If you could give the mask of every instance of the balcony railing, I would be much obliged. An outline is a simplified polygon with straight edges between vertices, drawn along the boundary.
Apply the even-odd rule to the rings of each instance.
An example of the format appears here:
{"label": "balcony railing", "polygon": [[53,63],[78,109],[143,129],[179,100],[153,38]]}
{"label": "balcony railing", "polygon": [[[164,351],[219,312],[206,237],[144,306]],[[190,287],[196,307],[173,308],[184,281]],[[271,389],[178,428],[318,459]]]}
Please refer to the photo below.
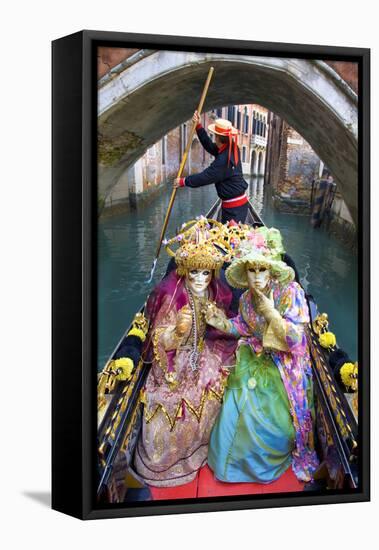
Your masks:
{"label": "balcony railing", "polygon": [[256,134],[251,136],[251,144],[252,146],[256,145],[266,147],[267,143],[267,137],[264,137]]}

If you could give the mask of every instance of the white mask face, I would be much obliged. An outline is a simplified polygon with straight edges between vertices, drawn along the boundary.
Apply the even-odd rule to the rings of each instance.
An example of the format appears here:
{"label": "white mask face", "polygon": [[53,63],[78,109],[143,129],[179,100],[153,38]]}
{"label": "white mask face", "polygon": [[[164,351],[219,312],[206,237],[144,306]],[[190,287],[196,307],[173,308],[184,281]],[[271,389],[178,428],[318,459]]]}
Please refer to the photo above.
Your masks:
{"label": "white mask face", "polygon": [[247,276],[249,287],[253,289],[257,289],[263,291],[267,285],[270,279],[270,272],[268,269],[261,267],[262,268],[247,268]]}
{"label": "white mask face", "polygon": [[186,276],[186,282],[188,287],[194,295],[201,296],[201,297],[205,295],[206,290],[210,283],[212,278],[212,270],[193,269],[188,272]]}

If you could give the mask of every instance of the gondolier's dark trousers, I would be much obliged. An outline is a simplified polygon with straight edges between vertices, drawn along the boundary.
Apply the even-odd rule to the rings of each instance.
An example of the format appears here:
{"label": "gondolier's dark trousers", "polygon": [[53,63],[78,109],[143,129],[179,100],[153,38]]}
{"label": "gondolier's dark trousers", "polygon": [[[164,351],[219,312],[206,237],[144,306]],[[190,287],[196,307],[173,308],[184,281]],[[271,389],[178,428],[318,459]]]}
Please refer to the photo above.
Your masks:
{"label": "gondolier's dark trousers", "polygon": [[225,223],[233,219],[234,221],[239,222],[245,223],[247,215],[248,209],[248,202],[240,206],[228,208],[221,207],[221,223]]}

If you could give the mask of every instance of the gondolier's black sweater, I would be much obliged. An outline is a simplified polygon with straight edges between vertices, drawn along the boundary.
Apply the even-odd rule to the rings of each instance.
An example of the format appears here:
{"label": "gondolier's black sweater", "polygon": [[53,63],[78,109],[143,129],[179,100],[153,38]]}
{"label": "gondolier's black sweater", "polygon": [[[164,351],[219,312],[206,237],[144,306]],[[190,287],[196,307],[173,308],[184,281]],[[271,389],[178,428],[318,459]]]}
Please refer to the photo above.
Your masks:
{"label": "gondolier's black sweater", "polygon": [[207,152],[216,157],[209,167],[200,173],[185,177],[185,186],[193,188],[199,187],[211,184],[215,184],[218,196],[223,200],[231,199],[239,196],[243,194],[248,186],[242,175],[242,166],[239,153],[238,163],[234,164],[233,154],[231,154],[230,162],[228,168],[228,146],[220,152],[217,146],[212,141],[203,127],[197,127],[197,134],[202,145]]}

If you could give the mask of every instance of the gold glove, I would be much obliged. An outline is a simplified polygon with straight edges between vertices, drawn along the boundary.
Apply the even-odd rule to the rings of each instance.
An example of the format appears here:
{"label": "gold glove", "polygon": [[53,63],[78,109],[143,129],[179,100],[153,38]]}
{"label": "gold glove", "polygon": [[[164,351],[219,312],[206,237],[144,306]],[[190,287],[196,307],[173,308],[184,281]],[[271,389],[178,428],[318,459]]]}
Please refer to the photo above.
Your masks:
{"label": "gold glove", "polygon": [[177,337],[181,338],[189,333],[191,329],[192,325],[192,313],[189,305],[185,306],[179,311],[177,319],[175,332],[176,332]]}
{"label": "gold glove", "polygon": [[205,306],[203,312],[207,323],[215,328],[224,332],[229,332],[230,323],[225,314],[222,310],[218,308],[216,304],[208,301]]}
{"label": "gold glove", "polygon": [[255,308],[258,314],[262,315],[269,324],[273,319],[281,319],[281,315],[275,308],[273,296],[272,290],[269,297],[265,296],[259,289],[254,289],[254,302]]}

